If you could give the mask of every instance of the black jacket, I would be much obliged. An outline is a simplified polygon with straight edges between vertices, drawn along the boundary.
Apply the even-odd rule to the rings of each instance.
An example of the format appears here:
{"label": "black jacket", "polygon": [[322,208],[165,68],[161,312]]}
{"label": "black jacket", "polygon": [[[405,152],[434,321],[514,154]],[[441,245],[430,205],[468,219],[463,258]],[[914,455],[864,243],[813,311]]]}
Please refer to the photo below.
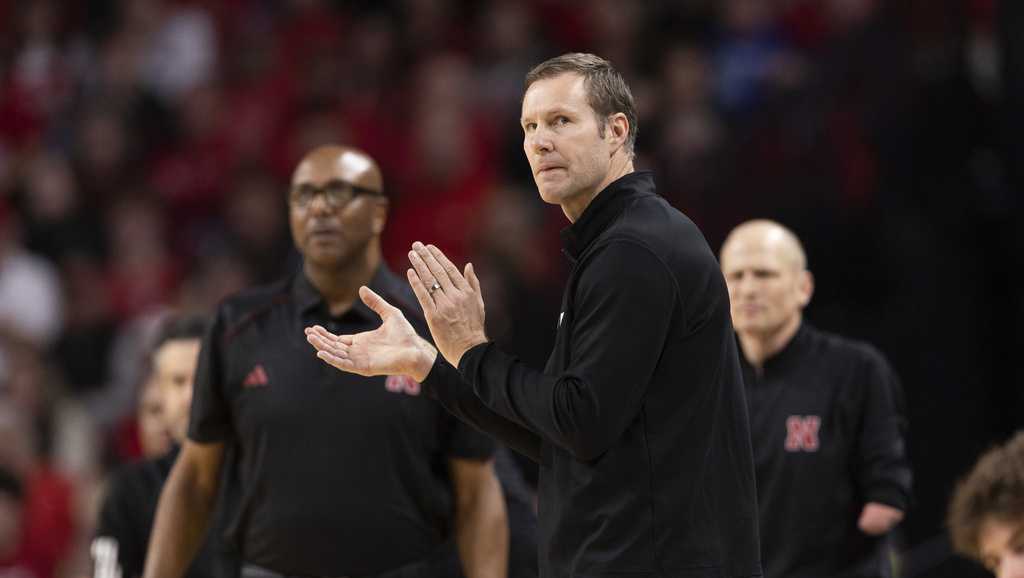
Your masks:
{"label": "black jacket", "polygon": [[904,440],[903,394],[898,379],[881,354],[871,346],[817,330],[805,323],[785,348],[765,362],[760,372],[743,361],[753,438],[765,567],[771,578],[826,578],[834,576],[882,576],[883,542],[861,533],[857,526],[859,515],[866,502],[878,502],[906,511],[910,497],[911,475]]}
{"label": "black jacket", "polygon": [[540,572],[542,577],[743,577],[760,575],[754,474],[744,394],[726,287],[717,262],[698,228],[654,192],[653,176],[635,172],[618,180],[601,192],[563,236],[565,251],[573,265],[563,302],[554,349],[544,372],[536,371],[487,343],[465,352],[457,373],[439,357],[425,383],[450,410],[540,462],[539,515]]}
{"label": "black jacket", "polygon": [[[237,501],[226,529],[226,540],[240,552],[244,562],[289,575],[314,576],[372,576],[420,561],[429,565],[444,549],[455,528],[455,488],[448,470],[451,459],[487,460],[494,454],[494,441],[455,419],[424,394],[420,385],[405,377],[366,377],[337,371],[311,354],[302,329],[318,323],[337,333],[356,333],[378,327],[380,318],[359,300],[342,316],[332,316],[324,299],[302,272],[278,283],[241,292],[222,301],[203,343],[197,366],[188,436],[199,443],[224,442],[237,449],[236,479],[232,485]],[[381,265],[368,286],[401,308],[422,334],[429,334],[408,283]]]}
{"label": "black jacket", "polygon": [[[160,494],[180,451],[180,447],[176,447],[162,457],[127,464],[113,474],[100,509],[94,540],[90,548],[94,566],[93,578],[111,578],[118,575],[124,578],[136,578],[142,575],[151,531]],[[237,561],[218,538],[218,530],[214,529],[209,534],[186,574],[186,578],[200,578],[229,577],[237,575]],[[213,526],[218,529],[220,522],[219,514],[211,519]]]}

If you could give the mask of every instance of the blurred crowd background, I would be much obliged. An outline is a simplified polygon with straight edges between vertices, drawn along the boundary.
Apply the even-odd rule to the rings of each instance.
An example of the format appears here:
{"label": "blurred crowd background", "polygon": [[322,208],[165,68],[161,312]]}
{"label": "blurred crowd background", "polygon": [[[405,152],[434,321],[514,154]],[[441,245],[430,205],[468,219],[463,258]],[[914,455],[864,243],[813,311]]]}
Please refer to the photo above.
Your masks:
{"label": "blurred crowd background", "polygon": [[96,497],[110,468],[166,446],[166,434],[147,430],[144,382],[146,338],[168,309],[205,311],[230,292],[286,274],[298,265],[287,226],[286,188],[294,163],[311,147],[337,141],[361,147],[381,161],[392,206],[384,250],[393,268],[402,270],[412,240],[433,241],[458,263],[471,258],[484,279],[491,336],[539,367],[549,352],[565,270],[557,235],[565,216],[538,199],[523,151],[518,119],[523,75],[534,63],[567,51],[591,51],[610,59],[629,80],[639,104],[638,166],[655,170],[661,193],[699,225],[716,251],[730,228],[749,217],[774,217],[794,229],[806,244],[818,287],[807,318],[823,328],[870,341],[887,353],[906,389],[916,499],[902,530],[908,576],[966,576],[972,568],[947,556],[942,521],[950,489],[981,450],[1019,427],[1024,414],[1019,329],[1022,320],[1020,190],[1024,153],[1024,3],[1007,0],[593,0],[336,0],[91,0],[83,2],[0,0],[0,466],[22,481],[24,493],[0,491],[0,566],[20,560],[40,578],[84,577]]}

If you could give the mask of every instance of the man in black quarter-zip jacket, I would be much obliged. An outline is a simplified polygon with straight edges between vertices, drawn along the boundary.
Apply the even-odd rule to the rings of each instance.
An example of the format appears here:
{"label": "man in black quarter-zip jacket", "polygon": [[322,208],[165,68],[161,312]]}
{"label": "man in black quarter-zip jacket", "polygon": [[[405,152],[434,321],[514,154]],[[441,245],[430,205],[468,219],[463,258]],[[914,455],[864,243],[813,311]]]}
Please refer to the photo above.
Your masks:
{"label": "man in black quarter-zip jacket", "polygon": [[320,327],[307,328],[307,337],[321,359],[342,370],[364,374],[404,374],[418,380],[453,413],[539,462],[539,565],[542,578],[731,578],[760,576],[754,474],[743,387],[726,286],[713,253],[695,225],[656,194],[652,174],[633,170],[633,149],[637,128],[633,99],[624,81],[607,61],[590,54],[569,54],[541,63],[527,75],[521,122],[525,151],[543,201],[559,204],[572,224],[563,233],[564,251],[572,263],[553,351],[544,372],[529,367],[495,347],[484,335],[484,302],[471,264],[462,273],[435,247],[414,243],[407,277],[424,310],[437,350],[416,335],[400,312],[364,286],[360,297],[383,318],[380,329],[355,335],[335,335]]}
{"label": "man in black quarter-zip jacket", "polygon": [[753,439],[765,571],[773,578],[888,577],[883,536],[901,520],[909,502],[911,475],[903,440],[902,393],[897,378],[881,354],[871,346],[818,330],[802,321],[802,311],[811,299],[813,283],[800,242],[792,232],[773,221],[757,220],[741,224],[729,235],[722,249],[721,262],[730,293],[733,321],[740,345]]}

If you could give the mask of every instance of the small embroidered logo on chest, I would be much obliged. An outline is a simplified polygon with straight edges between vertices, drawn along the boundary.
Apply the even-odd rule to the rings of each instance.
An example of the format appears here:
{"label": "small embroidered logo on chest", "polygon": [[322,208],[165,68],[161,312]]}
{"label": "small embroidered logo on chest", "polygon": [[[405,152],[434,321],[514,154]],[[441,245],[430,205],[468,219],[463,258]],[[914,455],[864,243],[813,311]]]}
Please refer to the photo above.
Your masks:
{"label": "small embroidered logo on chest", "polygon": [[393,393],[403,393],[409,395],[416,396],[420,394],[421,388],[421,384],[408,376],[400,375],[387,376],[385,383],[386,390]]}
{"label": "small embroidered logo on chest", "polygon": [[267,373],[261,364],[257,364],[246,376],[242,383],[243,387],[250,388],[264,387],[269,385]]}
{"label": "small embroidered logo on chest", "polygon": [[815,415],[807,416],[789,416],[786,420],[786,426],[787,434],[785,444],[785,450],[789,452],[817,452],[820,447],[819,433],[821,421],[820,417]]}

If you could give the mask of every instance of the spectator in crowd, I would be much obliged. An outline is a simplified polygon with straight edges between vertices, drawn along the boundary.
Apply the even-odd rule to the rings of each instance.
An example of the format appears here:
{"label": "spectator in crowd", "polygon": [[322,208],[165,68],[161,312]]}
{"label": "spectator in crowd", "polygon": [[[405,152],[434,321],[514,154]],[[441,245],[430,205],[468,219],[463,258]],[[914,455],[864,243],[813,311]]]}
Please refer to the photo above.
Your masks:
{"label": "spectator in crowd", "polygon": [[[151,353],[151,375],[143,395],[143,406],[149,401],[161,409],[140,422],[154,422],[151,426],[166,434],[173,445],[144,461],[128,464],[113,475],[101,507],[94,539],[90,550],[94,565],[93,578],[136,578],[143,573],[147,547],[159,496],[185,439],[195,371],[201,339],[207,326],[205,316],[168,317],[163,323]],[[186,575],[195,578],[217,576],[214,540],[219,533],[213,531]],[[144,424],[140,431],[145,435],[147,428]],[[154,451],[146,446],[144,437],[144,450]]]}
{"label": "spectator in crowd", "polygon": [[785,578],[807,578],[836,575],[855,568],[861,576],[883,576],[882,565],[889,561],[882,554],[879,539],[901,521],[909,504],[911,474],[906,452],[902,389],[892,369],[874,347],[815,329],[803,320],[802,311],[810,301],[814,285],[801,244],[792,232],[773,221],[757,220],[740,224],[728,237],[721,251],[721,264],[729,289],[733,322],[738,338],[748,403],[756,469],[763,555],[768,575]]}
{"label": "spectator in crowd", "polygon": [[21,508],[20,538],[12,561],[17,565],[27,568],[33,578],[57,578],[63,564],[74,551],[77,526],[74,508],[75,488],[71,480],[57,471],[39,454],[37,437],[32,427],[32,416],[25,414],[5,400],[0,403],[0,467],[13,473],[21,482],[24,492]]}
{"label": "spectator in crowd", "polygon": [[1024,578],[1024,431],[1015,435],[1009,440],[982,455],[970,472],[957,486],[952,498],[948,513],[948,525],[956,551],[981,563],[998,578]]}
{"label": "spectator in crowd", "polygon": [[17,347],[44,348],[52,344],[57,337],[61,328],[62,304],[60,281],[57,271],[51,263],[26,251],[20,241],[20,224],[16,214],[0,197],[0,380],[4,379],[9,370],[10,348]]}

